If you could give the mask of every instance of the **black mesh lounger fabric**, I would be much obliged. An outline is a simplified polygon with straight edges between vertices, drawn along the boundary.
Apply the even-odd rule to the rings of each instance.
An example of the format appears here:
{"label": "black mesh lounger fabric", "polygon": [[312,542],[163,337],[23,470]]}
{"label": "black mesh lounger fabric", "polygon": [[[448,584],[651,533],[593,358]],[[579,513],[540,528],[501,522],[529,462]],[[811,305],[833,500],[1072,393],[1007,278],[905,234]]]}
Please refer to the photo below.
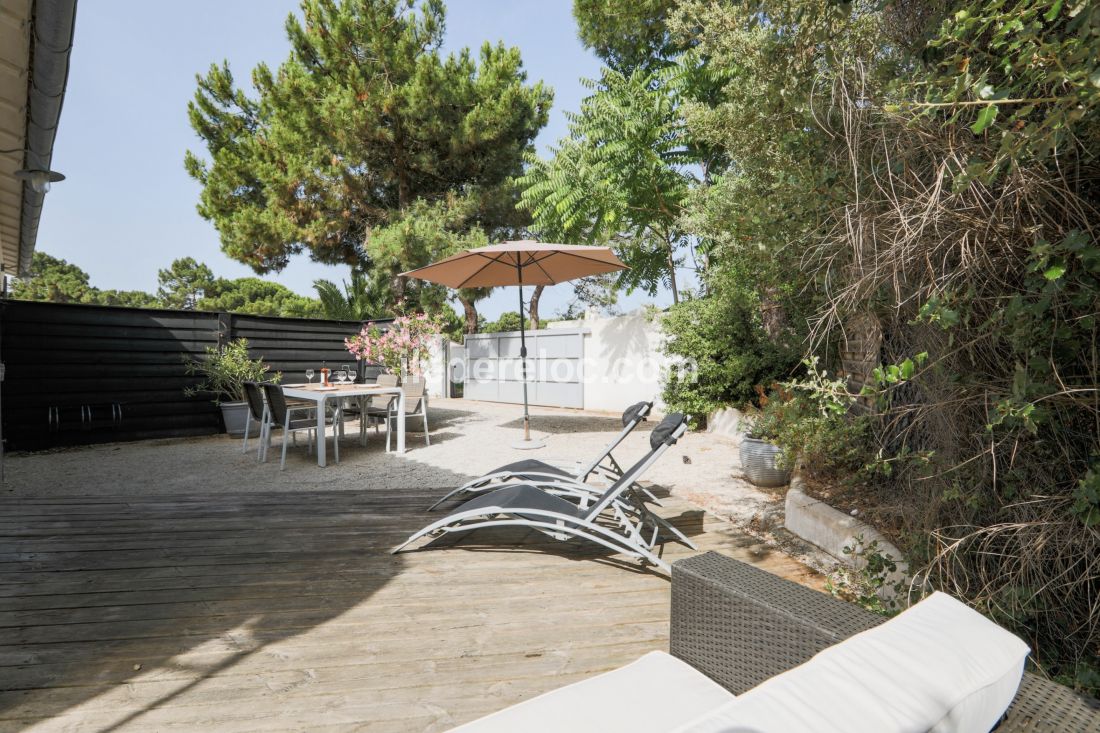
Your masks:
{"label": "black mesh lounger fabric", "polygon": [[685,419],[683,413],[671,413],[664,418],[653,430],[650,435],[650,444],[652,450],[657,450],[663,443],[675,444],[676,439],[671,438],[672,434],[678,429]]}
{"label": "black mesh lounger fabric", "polygon": [[642,401],[628,407],[624,412],[622,416],[622,423],[624,427],[637,420],[646,420],[640,413],[647,412],[652,407],[652,403],[646,401]]}
{"label": "black mesh lounger fabric", "polygon": [[535,521],[553,522],[552,518],[536,515],[524,515],[522,510],[529,509],[549,511],[568,516],[583,517],[585,512],[576,505],[533,486],[527,485],[512,485],[475,497],[455,508],[452,515],[476,509],[498,507],[509,514],[513,508],[516,515]]}
{"label": "black mesh lounger fabric", "polygon": [[493,471],[492,474],[504,473],[521,478],[526,478],[525,473],[532,473],[551,474],[563,477],[573,478],[574,474],[566,470],[536,459],[528,459],[517,461],[498,468]]}

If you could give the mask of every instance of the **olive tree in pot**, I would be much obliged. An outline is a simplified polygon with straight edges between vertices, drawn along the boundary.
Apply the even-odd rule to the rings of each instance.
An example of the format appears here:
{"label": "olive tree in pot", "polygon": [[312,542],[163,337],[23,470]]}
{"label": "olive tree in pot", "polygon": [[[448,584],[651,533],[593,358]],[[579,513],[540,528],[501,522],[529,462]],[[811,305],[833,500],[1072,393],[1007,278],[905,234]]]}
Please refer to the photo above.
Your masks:
{"label": "olive tree in pot", "polygon": [[[247,339],[239,338],[222,347],[206,347],[204,358],[200,360],[185,358],[187,374],[202,376],[202,382],[184,390],[189,398],[203,393],[213,395],[213,402],[220,406],[226,431],[232,436],[243,437],[248,410],[244,385],[248,381],[262,382],[266,379],[269,368],[262,360],[249,358]],[[281,379],[281,373],[276,373],[267,380],[276,383]],[[253,421],[252,435],[258,434],[259,424]]]}

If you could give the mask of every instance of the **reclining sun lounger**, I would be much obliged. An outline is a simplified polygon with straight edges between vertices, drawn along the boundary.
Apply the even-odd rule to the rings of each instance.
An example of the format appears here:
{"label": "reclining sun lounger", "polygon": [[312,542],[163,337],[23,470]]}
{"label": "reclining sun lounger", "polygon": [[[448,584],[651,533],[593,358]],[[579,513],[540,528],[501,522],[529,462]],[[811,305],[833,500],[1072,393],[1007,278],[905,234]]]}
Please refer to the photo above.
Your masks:
{"label": "reclining sun lounger", "polygon": [[678,530],[663,519],[650,512],[639,501],[622,501],[621,497],[648,468],[686,432],[688,424],[685,415],[674,413],[665,418],[650,434],[650,451],[600,495],[595,496],[590,486],[563,483],[541,487],[528,484],[510,484],[475,497],[458,506],[451,514],[421,529],[391,551],[395,554],[420,538],[489,527],[518,526],[538,530],[557,540],[576,538],[585,539],[668,571],[670,566],[653,553],[662,530],[669,530],[676,538],[694,549],[694,545]]}
{"label": "reclining sun lounger", "polygon": [[[514,462],[497,468],[460,486],[431,505],[427,510],[431,511],[448,500],[495,490],[501,482],[521,481],[536,484],[563,479],[584,483],[594,474],[613,480],[620,479],[624,471],[611,453],[639,424],[645,421],[652,408],[652,402],[639,402],[626,409],[622,416],[623,429],[607,447],[590,463],[572,472],[541,460],[531,459]],[[646,491],[649,499],[656,502],[654,497]],[[597,493],[602,489],[593,488]]]}

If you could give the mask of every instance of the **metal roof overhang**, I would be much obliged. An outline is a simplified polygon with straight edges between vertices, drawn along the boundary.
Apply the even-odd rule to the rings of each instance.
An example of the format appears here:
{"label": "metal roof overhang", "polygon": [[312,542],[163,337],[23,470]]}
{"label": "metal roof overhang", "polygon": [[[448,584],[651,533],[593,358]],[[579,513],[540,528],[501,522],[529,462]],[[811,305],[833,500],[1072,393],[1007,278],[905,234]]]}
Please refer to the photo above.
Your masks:
{"label": "metal roof overhang", "polygon": [[25,275],[29,269],[37,235],[44,196],[13,175],[21,168],[49,170],[52,161],[53,147],[67,80],[77,0],[0,0],[0,152],[0,180],[0,261],[6,274]]}

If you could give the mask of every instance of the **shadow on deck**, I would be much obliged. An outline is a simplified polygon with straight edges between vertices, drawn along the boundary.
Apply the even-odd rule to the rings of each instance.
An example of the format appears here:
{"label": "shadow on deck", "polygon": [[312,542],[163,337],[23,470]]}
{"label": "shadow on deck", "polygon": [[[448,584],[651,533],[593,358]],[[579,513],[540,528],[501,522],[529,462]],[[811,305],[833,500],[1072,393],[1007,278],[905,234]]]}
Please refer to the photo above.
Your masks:
{"label": "shadow on deck", "polygon": [[[387,550],[430,519],[423,509],[442,489],[410,491],[322,491],[200,494],[139,497],[10,498],[2,502],[0,544],[0,728],[19,731],[37,724],[84,730],[224,730],[354,728],[370,721],[372,730],[441,730],[541,692],[617,666],[655,648],[667,648],[668,582],[663,576],[586,545],[554,542],[536,533],[474,533],[435,544],[431,549],[393,556]],[[808,576],[806,570],[680,500],[669,498],[660,512],[694,537],[703,550],[718,549],[790,577]],[[440,470],[439,486],[456,485],[462,477]],[[693,553],[669,544],[668,560]]]}

